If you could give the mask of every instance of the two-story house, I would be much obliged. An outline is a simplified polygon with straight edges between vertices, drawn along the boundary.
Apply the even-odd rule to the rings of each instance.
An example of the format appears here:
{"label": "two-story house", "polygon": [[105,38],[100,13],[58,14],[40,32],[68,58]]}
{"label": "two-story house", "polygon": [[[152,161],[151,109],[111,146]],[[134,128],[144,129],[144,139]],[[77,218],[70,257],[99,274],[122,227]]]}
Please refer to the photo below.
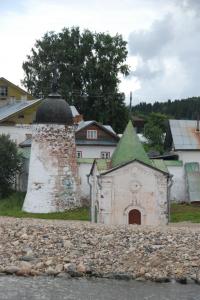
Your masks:
{"label": "two-story house", "polygon": [[103,125],[95,121],[83,121],[78,124],[76,131],[76,142],[77,154],[77,158],[102,158],[109,159],[111,156],[119,140],[119,138],[110,125]]}

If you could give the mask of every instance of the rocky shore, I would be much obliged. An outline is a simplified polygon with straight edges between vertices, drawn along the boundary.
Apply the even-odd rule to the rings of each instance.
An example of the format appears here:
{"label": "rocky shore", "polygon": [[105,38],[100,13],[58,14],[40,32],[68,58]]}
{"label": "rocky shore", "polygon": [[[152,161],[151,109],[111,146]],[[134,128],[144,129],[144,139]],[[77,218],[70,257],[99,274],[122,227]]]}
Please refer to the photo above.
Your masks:
{"label": "rocky shore", "polygon": [[0,217],[0,275],[13,274],[20,276],[27,276],[48,275],[62,277],[94,276],[121,279],[133,279],[141,281],[148,280],[159,282],[164,282],[175,280],[182,283],[193,282],[200,283],[200,225],[184,225],[161,227],[123,226],[108,226],[79,222],[57,221],[50,221],[34,219],[22,219],[8,218]]}

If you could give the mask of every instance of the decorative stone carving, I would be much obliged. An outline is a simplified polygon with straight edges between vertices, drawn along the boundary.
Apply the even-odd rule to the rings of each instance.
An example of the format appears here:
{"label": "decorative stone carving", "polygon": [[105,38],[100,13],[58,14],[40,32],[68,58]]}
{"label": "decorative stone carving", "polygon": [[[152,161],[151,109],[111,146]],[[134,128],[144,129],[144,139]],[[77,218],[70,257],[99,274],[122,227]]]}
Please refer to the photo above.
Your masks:
{"label": "decorative stone carving", "polygon": [[136,180],[132,179],[130,182],[130,190],[134,193],[138,191],[139,191],[142,186],[140,182]]}

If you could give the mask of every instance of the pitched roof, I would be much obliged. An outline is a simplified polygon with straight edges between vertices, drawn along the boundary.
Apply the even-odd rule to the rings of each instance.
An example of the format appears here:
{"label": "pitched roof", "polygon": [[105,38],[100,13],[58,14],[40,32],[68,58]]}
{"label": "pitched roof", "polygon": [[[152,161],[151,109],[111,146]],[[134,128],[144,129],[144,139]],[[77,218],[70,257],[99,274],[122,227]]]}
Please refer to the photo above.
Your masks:
{"label": "pitched roof", "polygon": [[13,83],[9,81],[5,78],[4,77],[0,77],[0,80],[4,81],[8,84],[13,86],[15,88],[21,91],[22,92],[26,93],[26,94],[31,96],[32,98],[32,95],[28,92],[23,89],[17,85],[16,85]]}
{"label": "pitched roof", "polygon": [[152,159],[151,161],[153,166],[157,169],[163,172],[168,173],[169,173],[167,167],[168,166],[164,163],[167,162],[161,159]]}
{"label": "pitched roof", "polygon": [[193,120],[169,120],[169,124],[173,142],[175,150],[200,150],[200,132],[196,132],[197,121]]}
{"label": "pitched roof", "polygon": [[83,129],[84,128],[94,124],[98,126],[104,130],[105,130],[110,133],[116,137],[117,137],[117,136],[115,132],[111,126],[109,125],[103,125],[94,120],[89,120],[91,121],[81,121],[78,125],[77,129],[76,130],[77,132]]}
{"label": "pitched roof", "polygon": [[114,168],[122,164],[124,164],[130,161],[137,160],[149,165],[152,165],[150,160],[147,155],[134,129],[131,121],[130,120],[114,152],[112,156],[111,161],[112,168]]}
{"label": "pitched roof", "polygon": [[[114,171],[124,167],[132,163],[137,162],[152,169],[162,173],[163,174],[169,177],[170,176],[168,171],[165,165],[164,166],[164,162],[160,162],[160,164],[156,165],[155,164],[153,161],[150,161],[151,164],[148,164],[142,161],[137,160],[139,159],[134,159],[127,162],[121,164],[115,167],[111,168],[107,167],[107,169],[103,170],[100,173],[101,177],[102,175],[106,175]],[[91,174],[92,172],[92,168],[90,173]]]}
{"label": "pitched roof", "polygon": [[27,147],[31,147],[32,139],[33,138],[29,138],[25,140],[19,144],[19,147],[23,148]]}
{"label": "pitched roof", "polygon": [[15,114],[20,112],[32,106],[41,101],[41,99],[36,99],[38,100],[33,100],[21,101],[19,100],[1,107],[0,108],[0,122]]}
{"label": "pitched roof", "polygon": [[79,116],[80,115],[75,106],[70,106],[72,113],[73,117]]}
{"label": "pitched roof", "polygon": [[18,148],[18,154],[19,152],[22,156],[24,158],[29,160],[30,158],[31,149],[29,148]]}
{"label": "pitched roof", "polygon": [[[18,100],[10,103],[1,107],[0,108],[0,122],[3,121],[12,116],[27,109],[36,104],[38,104],[44,100],[40,99],[37,99],[35,100]],[[70,106],[70,109],[71,107],[73,117],[77,116],[79,114],[77,110],[74,106]]]}

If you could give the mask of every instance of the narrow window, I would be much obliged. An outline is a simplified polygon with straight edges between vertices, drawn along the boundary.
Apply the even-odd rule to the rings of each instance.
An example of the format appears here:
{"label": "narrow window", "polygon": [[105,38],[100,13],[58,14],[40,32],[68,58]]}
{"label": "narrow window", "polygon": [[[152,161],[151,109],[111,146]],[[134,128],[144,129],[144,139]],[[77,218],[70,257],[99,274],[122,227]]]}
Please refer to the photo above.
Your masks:
{"label": "narrow window", "polygon": [[82,151],[77,151],[77,158],[82,158]]}
{"label": "narrow window", "polygon": [[8,94],[8,88],[5,86],[0,86],[0,97],[6,97]]}

